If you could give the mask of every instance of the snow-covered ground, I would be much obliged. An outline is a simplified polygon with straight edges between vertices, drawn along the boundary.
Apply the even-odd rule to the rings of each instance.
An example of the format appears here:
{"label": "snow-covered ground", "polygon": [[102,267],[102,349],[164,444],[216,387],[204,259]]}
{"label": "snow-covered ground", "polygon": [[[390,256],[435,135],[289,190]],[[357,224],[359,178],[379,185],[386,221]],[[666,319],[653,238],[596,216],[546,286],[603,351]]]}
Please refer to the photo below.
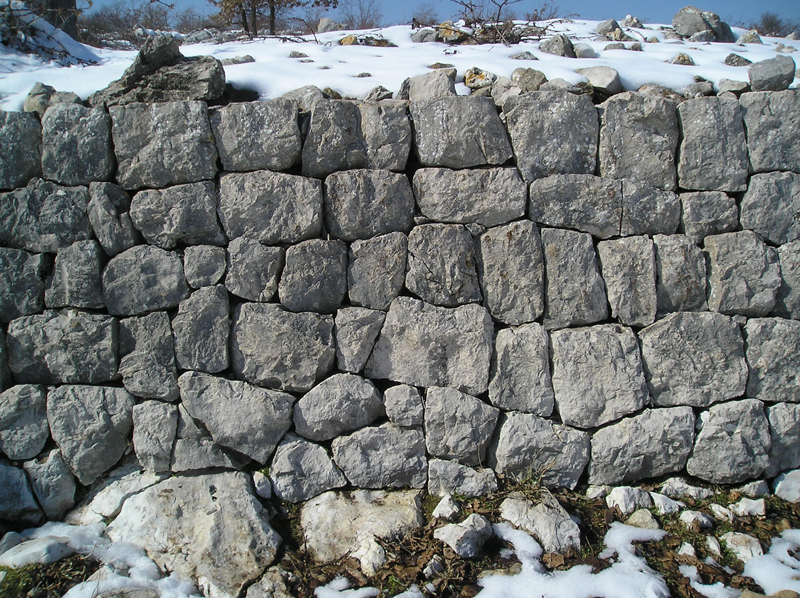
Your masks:
{"label": "snow-covered ground", "polygon": [[[723,78],[744,81],[748,79],[746,67],[731,67],[724,64],[725,57],[734,51],[754,62],[775,57],[777,44],[800,50],[800,41],[763,37],[764,44],[694,43],[667,39],[659,24],[649,24],[641,29],[625,28],[626,33],[642,43],[643,51],[605,50],[608,40],[595,41],[597,21],[579,20],[552,21],[550,31],[566,33],[575,42],[585,42],[592,46],[598,56],[591,59],[572,59],[555,56],[539,51],[537,41],[508,46],[502,44],[451,46],[440,43],[415,43],[411,41],[412,29],[408,26],[396,26],[360,33],[384,37],[398,47],[340,46],[337,42],[350,32],[340,31],[305,37],[303,42],[291,42],[270,38],[215,44],[182,45],[182,51],[186,56],[212,55],[220,59],[251,55],[255,62],[225,67],[228,81],[236,87],[256,90],[262,98],[273,98],[308,84],[332,88],[345,96],[362,98],[378,84],[396,93],[404,78],[429,72],[428,65],[438,62],[452,64],[458,69],[458,94],[468,94],[461,77],[468,68],[478,67],[508,78],[518,67],[531,67],[543,71],[548,79],[561,78],[573,83],[586,79],[574,70],[591,66],[610,66],[618,71],[625,89],[634,90],[647,83],[659,84],[680,91],[700,76],[716,84]],[[135,56],[135,52],[106,50],[79,46],[81,58],[96,61],[93,65],[77,64],[66,67],[0,46],[0,109],[20,111],[23,100],[34,83],[40,81],[62,91],[72,91],[84,98],[121,76]],[[694,58],[696,66],[673,65],[668,62],[681,51]],[[508,57],[524,51],[530,51],[538,61],[513,60]],[[303,62],[288,55],[293,51],[305,54],[314,62]],[[739,36],[745,30],[734,28],[734,35]],[[659,43],[645,43],[655,36]],[[620,19],[625,15],[609,15]]]}

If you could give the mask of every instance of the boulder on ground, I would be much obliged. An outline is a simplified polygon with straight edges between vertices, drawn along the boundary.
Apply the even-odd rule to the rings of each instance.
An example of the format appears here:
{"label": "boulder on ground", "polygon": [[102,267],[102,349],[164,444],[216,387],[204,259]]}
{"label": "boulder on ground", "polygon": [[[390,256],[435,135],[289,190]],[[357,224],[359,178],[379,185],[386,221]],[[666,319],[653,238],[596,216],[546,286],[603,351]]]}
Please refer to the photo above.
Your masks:
{"label": "boulder on ground", "polygon": [[774,58],[754,63],[748,66],[748,74],[751,88],[754,92],[767,91],[779,91],[786,90],[792,83],[796,75],[796,66],[795,62],[791,57],[779,54]]}
{"label": "boulder on ground", "polygon": [[535,505],[520,493],[513,493],[500,504],[500,516],[517,527],[533,535],[546,553],[564,553],[581,549],[580,530],[578,525],[550,492],[545,489]]}
{"label": "boulder on ground", "polygon": [[462,522],[457,524],[448,524],[433,531],[434,538],[446,544],[461,558],[475,558],[480,554],[483,544],[492,537],[493,531],[491,522],[481,515],[473,513]]}
{"label": "boulder on ground", "polygon": [[546,53],[569,58],[575,58],[575,54],[572,42],[565,34],[557,34],[539,44],[539,50]]}

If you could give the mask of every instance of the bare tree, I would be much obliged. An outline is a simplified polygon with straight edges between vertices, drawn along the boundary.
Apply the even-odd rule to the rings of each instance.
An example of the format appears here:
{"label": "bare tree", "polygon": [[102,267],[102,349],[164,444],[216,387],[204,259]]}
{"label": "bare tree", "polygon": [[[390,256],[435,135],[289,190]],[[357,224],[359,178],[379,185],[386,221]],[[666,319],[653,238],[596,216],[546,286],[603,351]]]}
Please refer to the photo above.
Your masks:
{"label": "bare tree", "polygon": [[342,0],[339,4],[339,9],[342,21],[347,29],[370,29],[380,27],[383,14],[377,0]]}
{"label": "bare tree", "polygon": [[439,17],[436,8],[432,3],[426,2],[422,2],[416,6],[412,14],[412,23],[416,23],[420,26],[431,25],[439,22]]}
{"label": "bare tree", "polygon": [[777,13],[765,12],[760,15],[759,21],[750,24],[750,29],[756,29],[761,35],[777,37],[784,37],[798,29],[799,23],[780,17]]}

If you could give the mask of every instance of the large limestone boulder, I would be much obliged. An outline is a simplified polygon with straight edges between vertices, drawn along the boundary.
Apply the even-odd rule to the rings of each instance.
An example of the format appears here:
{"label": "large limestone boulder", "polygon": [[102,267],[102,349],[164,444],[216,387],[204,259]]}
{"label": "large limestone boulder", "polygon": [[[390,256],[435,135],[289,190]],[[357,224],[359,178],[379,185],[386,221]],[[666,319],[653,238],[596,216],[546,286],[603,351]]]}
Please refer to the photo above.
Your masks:
{"label": "large limestone boulder", "polygon": [[703,11],[693,6],[686,6],[680,10],[673,17],[672,22],[674,29],[680,36],[690,38],[698,34],[707,33],[709,37],[706,41],[713,41],[729,43],[734,41],[734,37],[731,29],[726,23],[722,22],[719,16],[713,12]]}
{"label": "large limestone boulder", "polygon": [[408,239],[403,233],[395,232],[352,243],[349,250],[348,269],[348,289],[350,302],[354,305],[377,310],[387,310],[394,299],[398,297],[404,285],[406,272]]}
{"label": "large limestone boulder", "polygon": [[746,396],[768,402],[800,402],[800,382],[796,373],[800,370],[800,322],[778,318],[751,318],[743,328],[746,350],[745,354],[749,368]]}
{"label": "large limestone boulder", "polygon": [[21,384],[12,387],[0,394],[0,450],[8,457],[13,460],[22,460],[34,458],[43,448],[49,436],[49,431],[46,415],[46,397],[44,387],[37,385]]}
{"label": "large limestone boulder", "polygon": [[800,222],[794,215],[800,213],[800,174],[789,172],[770,172],[752,176],[748,188],[741,201],[740,220],[743,228],[756,232],[765,240],[776,245],[781,245],[800,240]]}
{"label": "large limestone boulder", "polygon": [[121,359],[119,369],[125,387],[130,393],[139,397],[158,399],[166,401],[175,401],[178,397],[177,374],[173,338],[168,314],[163,311],[152,313],[146,316],[122,319],[120,323],[119,343]]}
{"label": "large limestone boulder", "polygon": [[455,69],[442,68],[440,69],[435,69],[427,73],[410,78],[405,81],[401,88],[401,96],[404,89],[407,88],[407,99],[414,102],[439,99],[457,95],[455,88]]}
{"label": "large limestone boulder", "polygon": [[44,306],[45,277],[49,261],[44,254],[32,254],[22,250],[0,247],[0,321],[8,322],[16,318],[37,313],[43,310]]}
{"label": "large limestone boulder", "polygon": [[287,434],[277,449],[271,464],[269,474],[273,490],[278,498],[291,502],[304,502],[324,492],[346,485],[348,481],[323,447],[292,434]]}
{"label": "large limestone boulder", "polygon": [[787,90],[778,92],[764,92],[746,93],[741,96],[740,103],[747,135],[748,150],[752,172],[757,173],[778,170],[788,170],[800,173],[800,90]]}
{"label": "large limestone boulder", "polygon": [[341,100],[322,100],[315,102],[312,107],[308,133],[303,144],[302,155],[302,175],[308,177],[323,178],[328,174],[343,170],[367,168],[367,147],[361,129],[361,113],[358,106],[353,102]]}
{"label": "large limestone boulder", "polygon": [[772,91],[782,91],[787,89],[792,83],[796,75],[796,66],[795,62],[791,57],[778,54],[773,58],[753,63],[748,66],[748,75],[751,89],[755,92]]}
{"label": "large limestone boulder", "polygon": [[25,186],[32,179],[41,175],[41,151],[42,139],[41,126],[37,118],[32,114],[21,112],[12,112],[0,111],[0,141],[5,149],[0,156],[0,189],[12,189]]}

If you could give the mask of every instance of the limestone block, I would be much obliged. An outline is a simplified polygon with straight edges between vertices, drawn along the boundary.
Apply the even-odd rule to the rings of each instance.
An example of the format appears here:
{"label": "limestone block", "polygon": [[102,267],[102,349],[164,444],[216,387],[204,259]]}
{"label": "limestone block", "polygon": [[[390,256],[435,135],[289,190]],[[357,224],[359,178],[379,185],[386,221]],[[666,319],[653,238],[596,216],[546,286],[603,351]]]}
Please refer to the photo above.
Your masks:
{"label": "limestone block", "polygon": [[224,286],[218,285],[199,289],[179,304],[178,313],[172,321],[172,329],[177,366],[181,369],[216,373],[228,368],[229,322],[229,298]]}
{"label": "limestone block", "polygon": [[404,234],[396,232],[366,240],[353,242],[350,247],[348,265],[348,286],[350,302],[355,305],[378,310],[387,310],[392,302],[400,293],[404,285],[406,271],[408,238]]}
{"label": "limestone block", "polygon": [[41,126],[37,118],[32,114],[24,112],[11,112],[1,111],[0,116],[0,144],[6,149],[0,156],[0,189],[12,189],[26,186],[31,179],[41,176],[41,167],[42,137]]}
{"label": "limestone block", "polygon": [[741,96],[740,101],[747,137],[748,150],[752,172],[757,173],[778,170],[787,170],[800,173],[800,90],[786,90],[778,92],[764,92],[746,93]]}
{"label": "limestone block", "polygon": [[337,366],[339,370],[354,373],[361,372],[371,352],[386,316],[384,312],[357,307],[340,308],[335,317]]}
{"label": "limestone block", "polygon": [[0,321],[7,322],[19,317],[34,314],[43,310],[45,285],[44,278],[48,269],[49,261],[44,254],[31,254],[22,250],[0,247]]}
{"label": "limestone block", "polygon": [[781,275],[782,281],[776,297],[775,315],[795,319],[800,319],[800,241],[781,246],[777,250],[780,262]]}
{"label": "limestone block", "polygon": [[68,247],[60,248],[57,253],[53,275],[45,294],[45,302],[48,308],[71,307],[91,309],[100,309],[105,307],[102,295],[102,285],[101,274],[102,252],[99,244],[93,240],[75,242]]}
{"label": "limestone block", "polygon": [[789,172],[771,172],[762,174],[757,174],[752,177],[747,191],[742,198],[740,219],[742,228],[756,232],[765,240],[777,246],[800,240],[800,220],[796,216],[800,211],[800,174]]}
{"label": "limestone block", "polygon": [[130,199],[123,189],[111,183],[91,183],[89,187],[90,201],[87,208],[88,218],[95,235],[108,256],[113,257],[119,253],[136,245],[140,240],[139,232],[133,227],[129,212]]}
{"label": "limestone block", "polygon": [[361,113],[357,104],[343,100],[323,100],[312,104],[309,130],[304,142],[302,152],[302,174],[306,177],[324,178],[328,174],[343,170],[367,168],[367,147],[361,129]]}
{"label": "limestone block", "polygon": [[8,389],[0,394],[0,449],[10,460],[20,460],[31,459],[37,456],[44,447],[49,437],[49,431],[46,415],[46,397],[44,388],[38,385],[26,384],[19,384]]}
{"label": "limestone block", "polygon": [[766,402],[800,402],[800,381],[796,373],[800,370],[800,322],[778,318],[751,318],[744,327],[743,332],[746,349],[745,354],[749,369],[746,396]]}
{"label": "limestone block", "polygon": [[683,311],[703,311],[707,310],[706,293],[706,263],[702,252],[686,235],[654,235],[654,239],[657,277],[657,314],[661,315]]}
{"label": "limestone block", "polygon": [[[195,289],[207,286],[212,286],[220,282],[227,269],[225,248],[208,245],[197,245],[184,248],[184,272],[188,285]],[[259,268],[255,265],[254,269]]]}
{"label": "limestone block", "polygon": [[29,477],[33,491],[47,518],[52,521],[61,519],[67,511],[73,507],[75,503],[76,482],[65,462],[59,449],[54,449],[40,459],[29,461],[22,465]]}
{"label": "limestone block", "polygon": [[227,274],[225,280],[225,286],[229,292],[239,297],[253,301],[264,302],[271,301],[278,289],[279,277],[285,265],[285,249],[278,247],[270,247],[248,237],[238,237],[230,242],[227,249]]}
{"label": "limestone block", "polygon": [[722,191],[708,191],[706,192],[689,192],[680,194],[680,198],[682,209],[681,223],[684,234],[693,242],[699,244],[708,236],[735,231],[738,225],[739,212],[736,200]]}
{"label": "limestone block", "polygon": [[431,459],[428,463],[428,491],[430,495],[440,496],[457,494],[468,497],[477,497],[492,493],[497,490],[497,482],[494,472],[489,468],[475,469],[452,461],[436,459]]}
{"label": "limestone block", "polygon": [[278,288],[278,294],[282,305],[292,311],[301,312],[334,313],[342,303],[347,293],[347,271],[348,249],[346,244],[340,240],[311,239],[289,247],[286,252],[285,265]]}
{"label": "limestone block", "polygon": [[173,338],[168,314],[162,311],[152,313],[146,316],[123,319],[119,323],[120,353],[121,358],[119,372],[122,376],[124,386],[131,394],[145,398],[151,398],[174,402],[178,397],[177,374]]}
{"label": "limestone block", "polygon": [[148,400],[134,406],[132,414],[133,422],[133,444],[137,459],[144,468],[151,472],[157,473],[169,471],[173,447],[176,437],[178,421],[178,407],[158,401]]}
{"label": "limestone block", "polygon": [[323,447],[290,433],[286,436],[277,449],[270,468],[270,480],[277,498],[291,502],[303,502],[329,490],[341,487],[347,484],[347,480]]}
{"label": "limestone block", "polygon": [[623,179],[622,184],[622,212],[620,228],[620,236],[665,234],[670,235],[676,232],[680,224],[681,206],[679,197],[671,191],[656,188],[647,183]]}
{"label": "limestone block", "polygon": [[650,238],[641,236],[599,242],[597,249],[612,315],[621,323],[629,326],[644,327],[654,322],[657,309],[656,282],[656,268],[654,244]]}
{"label": "limestone block", "polygon": [[384,100],[377,102],[365,102],[357,104],[361,114],[361,130],[366,146],[366,167],[373,169],[386,169],[394,171],[404,171],[411,149],[412,131],[407,102],[395,100]]}
{"label": "limestone block", "polygon": [[771,443],[769,454],[769,466],[763,474],[767,477],[772,477],[781,472],[796,469],[800,464],[800,404],[794,403],[778,403],[767,406],[766,413],[769,423]]}

